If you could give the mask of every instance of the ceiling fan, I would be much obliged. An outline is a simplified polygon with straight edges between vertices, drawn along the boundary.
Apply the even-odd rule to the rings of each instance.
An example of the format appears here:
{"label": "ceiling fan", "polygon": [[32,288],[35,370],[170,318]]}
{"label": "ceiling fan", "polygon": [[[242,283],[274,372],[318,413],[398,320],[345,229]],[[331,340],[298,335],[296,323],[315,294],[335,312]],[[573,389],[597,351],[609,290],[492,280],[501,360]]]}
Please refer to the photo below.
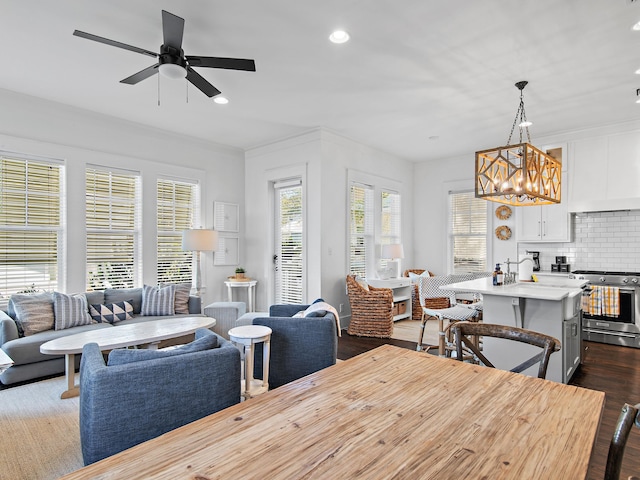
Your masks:
{"label": "ceiling fan", "polygon": [[255,60],[232,58],[193,56],[185,56],[182,46],[184,27],[184,19],[166,11],[162,10],[163,37],[164,42],[160,47],[160,54],[154,52],[77,30],[74,31],[73,35],[120,48],[153,57],[158,59],[158,63],[142,70],[120,81],[123,83],[133,85],[159,72],[171,78],[185,78],[210,98],[222,93],[195,71],[192,67],[203,67],[250,71],[255,71]]}

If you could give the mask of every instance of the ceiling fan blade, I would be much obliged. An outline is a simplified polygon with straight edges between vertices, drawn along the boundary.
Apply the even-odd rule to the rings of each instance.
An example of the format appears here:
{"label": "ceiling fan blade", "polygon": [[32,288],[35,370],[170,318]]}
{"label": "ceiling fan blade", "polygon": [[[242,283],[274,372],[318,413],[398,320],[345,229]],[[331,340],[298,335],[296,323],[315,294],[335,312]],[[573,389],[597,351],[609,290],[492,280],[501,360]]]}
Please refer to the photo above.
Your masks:
{"label": "ceiling fan blade", "polygon": [[156,58],[158,54],[150,51],[126,44],[88,33],[79,30],[75,30],[73,35],[83,38],[95,41],[101,43],[116,47],[150,56]]}
{"label": "ceiling fan blade", "polygon": [[196,72],[191,67],[187,66],[187,80],[199,89],[206,95],[209,97],[215,96],[221,93],[219,90],[212,85],[205,79]]}
{"label": "ceiling fan blade", "polygon": [[131,76],[120,81],[122,83],[133,85],[138,83],[143,80],[157,73],[158,73],[159,63],[147,68]]}
{"label": "ceiling fan blade", "polygon": [[162,21],[163,27],[164,45],[173,47],[181,51],[182,40],[183,42],[184,19],[168,12],[162,9]]}
{"label": "ceiling fan blade", "polygon": [[250,71],[256,71],[254,60],[233,58],[213,57],[189,56],[185,57],[190,66],[228,69]]}

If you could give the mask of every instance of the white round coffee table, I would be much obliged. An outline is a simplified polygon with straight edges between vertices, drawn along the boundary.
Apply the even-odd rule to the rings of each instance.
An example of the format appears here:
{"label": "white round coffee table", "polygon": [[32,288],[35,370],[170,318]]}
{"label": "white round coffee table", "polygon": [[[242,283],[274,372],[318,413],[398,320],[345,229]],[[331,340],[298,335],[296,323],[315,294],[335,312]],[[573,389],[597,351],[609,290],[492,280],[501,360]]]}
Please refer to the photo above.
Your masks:
{"label": "white round coffee table", "polygon": [[[245,377],[244,381],[245,387],[242,395],[246,399],[265,392],[268,390],[269,361],[270,353],[270,338],[272,331],[269,327],[257,325],[248,325],[231,328],[228,332],[229,337],[232,342],[243,346],[245,358],[244,363]],[[262,381],[253,378],[254,362],[254,344],[263,342],[263,372]]]}

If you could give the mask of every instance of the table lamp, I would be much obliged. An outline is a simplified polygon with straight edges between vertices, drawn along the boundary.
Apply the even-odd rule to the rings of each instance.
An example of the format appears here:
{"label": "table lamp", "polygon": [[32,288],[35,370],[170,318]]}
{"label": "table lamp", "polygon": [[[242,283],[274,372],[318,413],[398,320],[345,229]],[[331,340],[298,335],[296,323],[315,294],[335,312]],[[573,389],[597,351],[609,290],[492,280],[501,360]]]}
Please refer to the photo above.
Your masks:
{"label": "table lamp", "polygon": [[402,244],[387,244],[382,246],[381,254],[381,258],[387,259],[387,267],[391,274],[391,278],[398,278],[400,275],[400,263],[399,259],[405,258],[404,257],[403,247]]}
{"label": "table lamp", "polygon": [[216,230],[202,229],[193,229],[189,230],[184,230],[182,240],[182,249],[185,251],[194,251],[196,268],[195,278],[196,296],[200,296],[201,288],[202,288],[201,281],[200,253],[204,251],[216,251],[218,240],[218,234]]}

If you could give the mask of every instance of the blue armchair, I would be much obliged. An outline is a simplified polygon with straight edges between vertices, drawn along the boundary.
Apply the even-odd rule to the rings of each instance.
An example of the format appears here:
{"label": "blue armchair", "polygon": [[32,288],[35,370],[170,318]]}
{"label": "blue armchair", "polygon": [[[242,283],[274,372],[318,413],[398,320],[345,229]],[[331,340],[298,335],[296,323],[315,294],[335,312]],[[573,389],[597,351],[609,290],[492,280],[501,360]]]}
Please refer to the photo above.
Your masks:
{"label": "blue armchair", "polygon": [[81,446],[85,465],[95,462],[193,421],[240,402],[240,384],[241,378],[240,353],[233,344],[207,329],[196,330],[196,339],[189,344],[175,349],[159,350],[115,350],[110,353],[108,367],[96,343],[89,344],[84,346],[80,370],[80,405],[79,409]]}
{"label": "blue armchair", "polygon": [[[337,337],[336,320],[333,314],[328,311],[324,317],[291,317],[297,313],[306,309],[309,305],[271,305],[268,317],[260,317],[252,319],[252,324],[266,326],[272,328],[269,370],[269,388],[275,388],[317,371],[335,364],[337,356]],[[257,344],[255,349],[254,372],[254,378],[262,378],[262,344]]]}

